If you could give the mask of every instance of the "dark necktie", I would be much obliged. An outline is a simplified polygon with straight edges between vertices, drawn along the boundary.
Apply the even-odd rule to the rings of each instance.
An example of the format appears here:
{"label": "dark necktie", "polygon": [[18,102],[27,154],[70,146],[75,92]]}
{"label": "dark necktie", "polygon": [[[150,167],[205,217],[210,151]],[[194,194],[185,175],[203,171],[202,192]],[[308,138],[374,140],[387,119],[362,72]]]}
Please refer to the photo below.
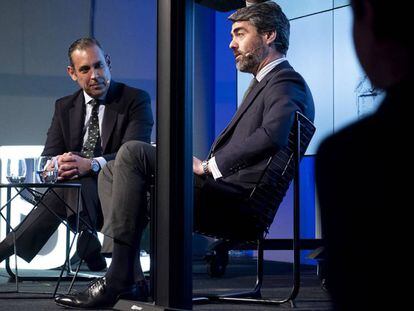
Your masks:
{"label": "dark necktie", "polygon": [[92,110],[88,128],[88,135],[87,139],[83,145],[81,153],[83,157],[89,158],[93,158],[94,156],[98,156],[102,155],[102,150],[100,145],[101,143],[99,127],[99,119],[98,115],[99,111],[99,104],[98,100],[92,99],[88,104],[92,105]]}
{"label": "dark necktie", "polygon": [[243,99],[241,103],[243,103],[246,98],[253,88],[258,84],[258,80],[255,78],[253,78],[250,83],[247,89],[244,94]]}

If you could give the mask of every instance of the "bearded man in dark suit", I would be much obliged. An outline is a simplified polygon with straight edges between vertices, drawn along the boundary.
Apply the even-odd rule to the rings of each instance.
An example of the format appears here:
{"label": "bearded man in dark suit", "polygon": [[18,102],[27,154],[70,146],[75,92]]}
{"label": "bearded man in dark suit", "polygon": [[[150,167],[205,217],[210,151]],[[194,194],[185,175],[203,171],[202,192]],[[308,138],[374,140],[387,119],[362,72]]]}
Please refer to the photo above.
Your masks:
{"label": "bearded man in dark suit", "polygon": [[[254,77],[242,103],[230,123],[214,142],[208,158],[203,161],[193,157],[193,169],[195,182],[194,223],[195,228],[202,231],[204,226],[213,226],[219,231],[232,231],[259,235],[262,230],[255,222],[255,212],[241,204],[257,182],[270,156],[286,145],[296,111],[300,111],[310,119],[314,119],[314,106],[312,96],[304,79],[291,66],[285,58],[289,43],[289,22],[279,6],[273,2],[265,2],[240,9],[229,17],[233,24],[231,32],[232,38],[230,46],[234,53],[237,68],[241,71],[252,73]],[[120,298],[146,300],[148,293],[139,261],[138,249],[143,229],[148,220],[147,191],[155,170],[155,147],[142,142],[132,141],[122,146],[115,160],[107,164],[100,174],[98,184],[99,194],[103,204],[104,222],[103,233],[114,238],[112,263],[104,277],[97,280],[84,291],[73,295],[63,295],[56,298],[56,303],[63,306],[83,308],[110,307]]]}
{"label": "bearded man in dark suit", "polygon": [[[149,143],[153,122],[149,95],[144,91],[111,80],[110,59],[96,39],[90,38],[81,38],[72,43],[68,51],[69,65],[66,72],[81,88],[75,93],[57,100],[55,106],[55,110],[42,155],[57,157],[59,182],[74,182],[81,183],[81,225],[79,229],[88,229],[82,236],[86,239],[96,239],[92,232],[102,227],[102,213],[97,191],[97,177],[100,170],[108,161],[113,160],[122,144],[133,139]],[[47,195],[38,206],[25,218],[16,231],[17,254],[27,261],[31,261],[58,227],[62,219],[68,218],[70,222],[74,222],[74,211],[65,207],[55,195]],[[89,254],[85,249],[86,262],[91,270],[102,270],[107,266],[98,246]],[[0,262],[14,253],[13,238],[10,233],[0,245]],[[65,189],[57,189],[61,198],[74,209],[77,200],[75,190]]]}

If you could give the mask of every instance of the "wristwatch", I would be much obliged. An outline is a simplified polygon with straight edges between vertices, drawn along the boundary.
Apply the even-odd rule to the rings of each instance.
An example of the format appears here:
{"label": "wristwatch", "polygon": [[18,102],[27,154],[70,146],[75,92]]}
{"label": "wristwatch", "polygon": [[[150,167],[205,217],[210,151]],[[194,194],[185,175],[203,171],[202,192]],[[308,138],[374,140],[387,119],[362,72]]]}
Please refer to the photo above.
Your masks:
{"label": "wristwatch", "polygon": [[100,164],[99,163],[96,159],[91,159],[91,169],[93,173],[98,174],[101,168]]}
{"label": "wristwatch", "polygon": [[208,165],[208,161],[205,160],[201,162],[202,168],[205,175],[208,175],[209,174]]}

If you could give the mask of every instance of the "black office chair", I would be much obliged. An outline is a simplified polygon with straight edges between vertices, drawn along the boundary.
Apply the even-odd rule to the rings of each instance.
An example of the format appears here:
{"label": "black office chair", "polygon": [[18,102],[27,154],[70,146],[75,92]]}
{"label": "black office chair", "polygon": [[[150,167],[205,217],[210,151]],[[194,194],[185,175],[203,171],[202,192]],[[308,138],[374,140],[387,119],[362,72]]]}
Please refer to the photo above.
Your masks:
{"label": "black office chair", "polygon": [[[299,165],[315,131],[313,123],[299,112],[296,112],[294,124],[290,133],[288,145],[280,150],[271,157],[261,177],[248,198],[248,202],[256,214],[254,225],[257,229],[251,230],[251,238],[242,240],[237,237],[238,233],[234,232],[233,236],[222,236],[213,230],[199,233],[221,239],[213,245],[212,249],[207,256],[209,271],[210,276],[219,276],[224,274],[228,261],[228,250],[233,249],[252,249],[257,247],[257,278],[254,290],[221,295],[198,295],[192,299],[194,303],[216,302],[220,301],[233,303],[238,302],[276,304],[280,304],[294,300],[299,292],[300,282],[300,250],[315,248],[319,245],[318,241],[306,241],[300,240],[299,232],[299,217],[300,199],[299,195],[300,175]],[[264,249],[293,249],[294,253],[293,260],[293,287],[288,297],[280,300],[261,299],[261,290],[263,279],[263,255]],[[266,234],[287,191],[292,180],[294,180],[294,214],[293,239],[265,239]],[[303,241],[305,245],[299,244]]]}

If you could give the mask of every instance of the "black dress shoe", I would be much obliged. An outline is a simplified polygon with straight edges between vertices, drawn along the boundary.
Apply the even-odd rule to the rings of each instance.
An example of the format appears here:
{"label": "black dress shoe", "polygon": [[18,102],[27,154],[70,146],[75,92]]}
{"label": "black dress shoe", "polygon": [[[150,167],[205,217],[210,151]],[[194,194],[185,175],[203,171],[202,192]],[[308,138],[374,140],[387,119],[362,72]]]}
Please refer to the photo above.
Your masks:
{"label": "black dress shoe", "polygon": [[116,290],[112,289],[107,285],[105,277],[94,280],[87,289],[82,292],[74,294],[62,295],[55,298],[56,305],[57,304],[64,307],[75,308],[106,308],[114,306],[116,302],[120,299],[147,301],[148,297],[148,288],[145,282],[140,282],[122,290]]}
{"label": "black dress shoe", "polygon": [[85,260],[85,261],[90,271],[100,271],[104,270],[107,266],[105,259],[101,253],[101,245],[96,235],[88,230],[83,230],[79,235],[77,242],[77,254],[81,259]]}

